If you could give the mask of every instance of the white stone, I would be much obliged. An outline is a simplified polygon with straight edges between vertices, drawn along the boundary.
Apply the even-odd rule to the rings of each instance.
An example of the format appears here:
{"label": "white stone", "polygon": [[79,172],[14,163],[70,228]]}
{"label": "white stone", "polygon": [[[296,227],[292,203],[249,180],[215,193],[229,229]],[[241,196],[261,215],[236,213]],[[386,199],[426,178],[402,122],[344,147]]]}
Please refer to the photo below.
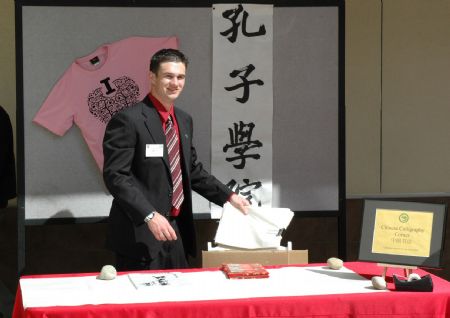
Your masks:
{"label": "white stone", "polygon": [[106,265],[104,266],[103,266],[99,275],[97,278],[103,280],[112,280],[116,278],[117,274],[117,272],[115,268],[111,265]]}
{"label": "white stone", "polygon": [[372,285],[375,289],[380,290],[386,289],[387,287],[386,281],[385,281],[383,277],[379,276],[375,276],[371,278],[372,284]]}
{"label": "white stone", "polygon": [[341,259],[334,257],[332,257],[327,260],[327,265],[332,269],[338,270],[342,268],[343,266],[343,261]]}

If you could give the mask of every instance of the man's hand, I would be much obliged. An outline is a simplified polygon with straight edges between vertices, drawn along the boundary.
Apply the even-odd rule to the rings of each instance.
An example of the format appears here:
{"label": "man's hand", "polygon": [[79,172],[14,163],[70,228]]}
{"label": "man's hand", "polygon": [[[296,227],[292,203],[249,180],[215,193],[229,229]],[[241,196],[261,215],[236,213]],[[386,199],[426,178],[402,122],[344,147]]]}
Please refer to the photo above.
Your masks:
{"label": "man's hand", "polygon": [[234,193],[230,198],[229,201],[233,206],[239,210],[244,214],[248,214],[248,208],[250,205],[249,201],[242,197]]}
{"label": "man's hand", "polygon": [[155,212],[155,214],[153,218],[148,222],[147,221],[147,225],[149,229],[158,241],[170,241],[178,239],[174,230],[167,219],[163,216],[157,212]]}

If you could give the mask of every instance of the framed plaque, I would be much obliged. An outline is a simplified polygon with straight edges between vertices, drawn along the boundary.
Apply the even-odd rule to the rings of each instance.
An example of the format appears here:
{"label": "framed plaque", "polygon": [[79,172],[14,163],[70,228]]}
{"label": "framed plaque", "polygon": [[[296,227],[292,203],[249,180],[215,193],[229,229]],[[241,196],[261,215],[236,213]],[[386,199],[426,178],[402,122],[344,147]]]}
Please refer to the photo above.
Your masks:
{"label": "framed plaque", "polygon": [[359,260],[402,265],[422,266],[436,268],[441,267],[441,258],[443,250],[443,244],[445,236],[447,205],[443,204],[374,200],[365,200],[364,204],[359,256]]}

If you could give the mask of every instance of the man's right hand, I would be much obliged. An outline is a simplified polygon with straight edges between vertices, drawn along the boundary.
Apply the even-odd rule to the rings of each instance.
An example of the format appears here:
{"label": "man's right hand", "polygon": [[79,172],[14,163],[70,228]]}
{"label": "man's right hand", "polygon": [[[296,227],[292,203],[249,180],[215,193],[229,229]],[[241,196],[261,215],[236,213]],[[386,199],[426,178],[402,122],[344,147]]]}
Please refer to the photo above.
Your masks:
{"label": "man's right hand", "polygon": [[147,222],[147,225],[149,229],[158,241],[170,241],[178,239],[174,230],[167,219],[163,216],[157,212],[156,211],[154,216],[151,220]]}

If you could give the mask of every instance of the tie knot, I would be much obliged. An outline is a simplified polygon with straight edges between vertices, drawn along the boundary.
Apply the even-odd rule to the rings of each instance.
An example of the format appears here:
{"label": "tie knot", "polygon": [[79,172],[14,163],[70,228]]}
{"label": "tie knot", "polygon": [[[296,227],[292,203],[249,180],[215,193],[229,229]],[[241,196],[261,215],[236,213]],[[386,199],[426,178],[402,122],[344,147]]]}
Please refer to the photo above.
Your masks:
{"label": "tie knot", "polygon": [[171,116],[169,114],[169,116],[166,122],[166,130],[171,127],[172,127],[173,123]]}

